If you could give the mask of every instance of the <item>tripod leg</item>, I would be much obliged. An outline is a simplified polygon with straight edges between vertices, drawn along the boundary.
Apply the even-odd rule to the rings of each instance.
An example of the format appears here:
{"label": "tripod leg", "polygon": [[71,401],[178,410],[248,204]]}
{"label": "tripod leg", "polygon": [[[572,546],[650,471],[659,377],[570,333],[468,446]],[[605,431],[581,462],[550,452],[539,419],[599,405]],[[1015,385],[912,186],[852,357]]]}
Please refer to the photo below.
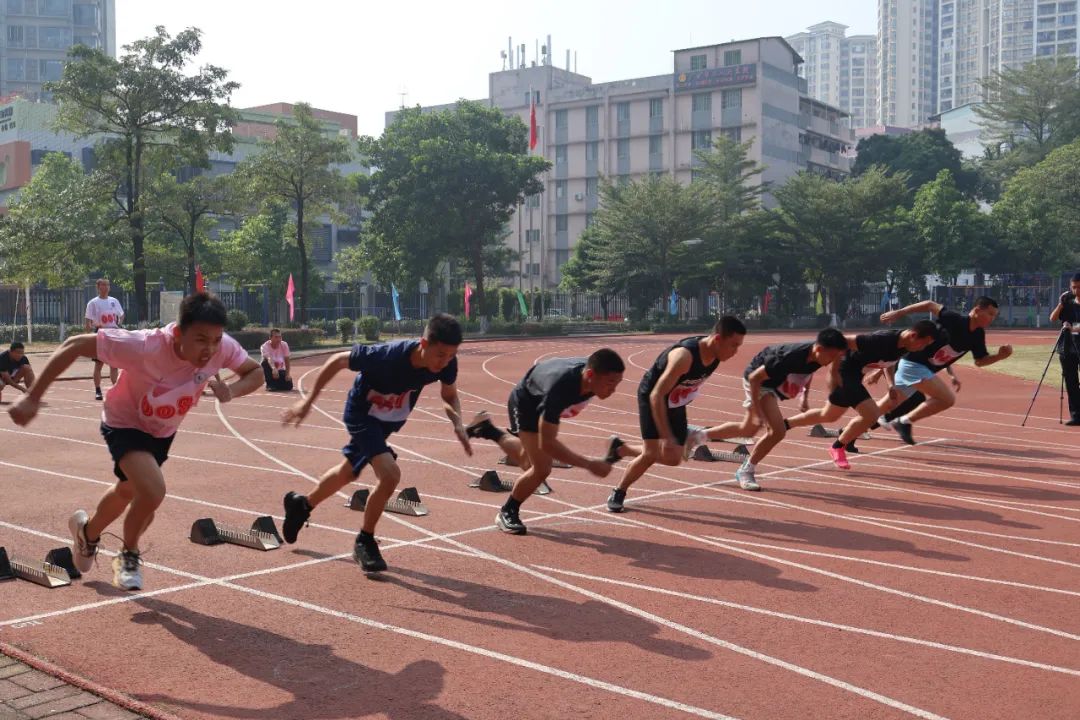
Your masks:
{"label": "tripod leg", "polygon": [[1025,426],[1039,391],[1045,379],[1050,364],[1057,353],[1057,349],[1063,338],[1065,328],[1063,328],[1057,339],[1045,366],[1042,375],[1031,400],[1031,402],[1022,422],[1021,427]]}

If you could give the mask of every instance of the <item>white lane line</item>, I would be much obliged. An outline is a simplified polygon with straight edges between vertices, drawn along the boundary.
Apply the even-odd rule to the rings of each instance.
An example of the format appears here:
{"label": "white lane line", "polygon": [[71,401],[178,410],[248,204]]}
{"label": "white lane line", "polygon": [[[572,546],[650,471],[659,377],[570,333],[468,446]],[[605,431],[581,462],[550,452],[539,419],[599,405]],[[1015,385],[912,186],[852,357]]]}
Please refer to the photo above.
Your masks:
{"label": "white lane line", "polygon": [[[236,584],[227,580],[210,578],[156,564],[144,563],[148,567],[197,581],[182,588],[167,588],[160,591],[129,595],[89,604],[87,608],[105,606],[194,587],[213,585],[373,628],[424,641],[531,670],[587,686],[711,720],[737,720],[731,716],[575,673],[478,646],[336,610],[294,598]],[[66,539],[0,521],[0,525],[59,541]],[[304,562],[308,565],[329,560],[323,558]],[[58,611],[41,617],[50,617],[65,612]],[[258,574],[269,574],[266,570]]]}
{"label": "white lane line", "polygon": [[901,635],[780,612],[706,596],[691,594],[659,587],[540,565],[533,565],[538,569],[557,574],[614,585],[706,603],[786,620],[906,643],[1002,662],[1025,666],[1080,677],[1080,670],[981,651],[969,648]]}

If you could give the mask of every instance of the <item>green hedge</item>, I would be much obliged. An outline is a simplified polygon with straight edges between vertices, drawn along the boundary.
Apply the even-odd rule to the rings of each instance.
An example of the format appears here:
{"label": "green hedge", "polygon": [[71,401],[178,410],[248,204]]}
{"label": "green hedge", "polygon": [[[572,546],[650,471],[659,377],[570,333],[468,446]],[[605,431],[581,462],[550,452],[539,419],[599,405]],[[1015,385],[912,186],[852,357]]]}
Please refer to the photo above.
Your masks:
{"label": "green hedge", "polygon": [[[287,342],[292,350],[315,347],[319,341],[325,337],[325,333],[321,330],[312,328],[304,329],[295,329],[287,328],[282,330],[282,339]],[[265,329],[249,329],[228,334],[239,342],[243,348],[249,351],[257,351],[269,338],[269,331]]]}

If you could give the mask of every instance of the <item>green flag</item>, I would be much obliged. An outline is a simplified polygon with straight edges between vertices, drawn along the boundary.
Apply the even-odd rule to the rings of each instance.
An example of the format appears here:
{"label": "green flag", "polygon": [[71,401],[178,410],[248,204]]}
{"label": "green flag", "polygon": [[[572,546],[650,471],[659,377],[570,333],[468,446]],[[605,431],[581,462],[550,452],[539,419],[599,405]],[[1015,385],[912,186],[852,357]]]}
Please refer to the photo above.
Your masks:
{"label": "green flag", "polygon": [[521,313],[523,317],[528,317],[529,314],[526,301],[524,296],[521,290],[517,290],[517,295],[519,302]]}

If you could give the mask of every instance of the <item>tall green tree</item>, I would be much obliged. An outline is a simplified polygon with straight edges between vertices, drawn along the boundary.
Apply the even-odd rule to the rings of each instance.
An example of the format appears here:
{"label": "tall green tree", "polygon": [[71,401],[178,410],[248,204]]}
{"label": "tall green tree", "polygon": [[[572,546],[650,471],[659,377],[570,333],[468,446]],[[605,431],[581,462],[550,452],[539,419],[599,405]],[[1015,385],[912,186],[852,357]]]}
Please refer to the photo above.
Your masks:
{"label": "tall green tree", "polygon": [[857,156],[851,172],[856,178],[876,166],[884,167],[889,173],[905,173],[908,188],[914,191],[935,179],[942,170],[948,170],[952,175],[957,186],[966,194],[971,194],[977,189],[978,177],[963,166],[961,153],[948,139],[942,129],[926,129],[903,135],[874,135],[860,140],[857,146]]}
{"label": "tall green tree", "polygon": [[925,255],[927,269],[954,284],[958,275],[965,269],[983,270],[988,259],[988,243],[990,231],[990,217],[981,212],[974,201],[962,196],[948,170],[942,170],[934,180],[922,186],[917,192],[912,211],[912,219]]}
{"label": "tall green tree", "polygon": [[668,295],[678,279],[688,277],[700,260],[699,246],[703,238],[714,230],[718,216],[716,196],[706,183],[681,184],[668,175],[642,179],[618,186],[605,181],[601,186],[600,204],[590,230],[595,239],[595,259],[591,259],[597,287],[627,292],[633,308],[641,314],[657,300]]}
{"label": "tall green tree", "polygon": [[1018,137],[1031,142],[1038,148],[1046,150],[1070,142],[1080,130],[1076,115],[1080,108],[1080,91],[1076,58],[1062,55],[1052,58],[1041,58],[1021,66],[997,71],[980,81],[986,100],[974,108],[985,127],[998,142],[1016,143]]}
{"label": "tall green tree", "polygon": [[993,208],[993,218],[1016,268],[1038,269],[1058,273],[1080,266],[1080,199],[1080,139],[1053,151],[1045,159],[1033,167],[1020,170],[1008,184],[1002,198]]}
{"label": "tall green tree", "polygon": [[335,207],[346,200],[350,183],[337,166],[349,162],[353,157],[348,140],[328,132],[312,114],[310,104],[296,103],[292,117],[279,119],[276,123],[276,133],[273,139],[260,143],[259,152],[240,166],[236,172],[249,181],[251,191],[258,197],[272,198],[292,208],[295,214],[295,246],[300,267],[300,323],[306,322],[311,284],[310,252],[305,234],[309,224],[322,215],[336,212]]}
{"label": "tall green tree", "polygon": [[515,209],[526,197],[544,190],[539,175],[551,166],[544,158],[528,155],[527,128],[521,120],[475,102],[461,101],[451,110],[424,114],[419,108],[402,110],[380,138],[362,137],[359,149],[375,169],[365,193],[372,213],[360,240],[375,274],[382,282],[398,282],[400,287],[414,287],[420,278],[432,278],[440,261],[462,260],[469,265],[476,290],[475,303],[484,317],[494,309],[485,300],[486,252],[493,238],[501,236]]}
{"label": "tall green tree", "polygon": [[157,148],[167,147],[180,164],[203,165],[210,150],[229,151],[233,140],[228,130],[235,122],[235,112],[226,104],[238,84],[227,80],[227,70],[211,65],[204,65],[190,76],[184,70],[201,51],[201,32],[195,28],[186,29],[173,38],[160,25],[152,36],[124,46],[124,54],[114,59],[100,50],[77,44],[72,50],[60,81],[47,85],[59,105],[57,126],[80,137],[101,136],[106,138],[99,154],[101,169],[113,175],[116,201],[127,230],[136,300],[133,319],[140,321],[148,319],[145,252],[147,203],[144,194],[147,154]]}
{"label": "tall green tree", "polygon": [[874,167],[860,176],[837,182],[807,172],[791,178],[774,192],[785,229],[801,252],[807,280],[823,290],[826,298],[826,311],[842,311],[852,294],[860,289],[864,281],[885,276],[890,264],[890,254],[897,243],[909,242],[905,205],[909,202],[906,173],[888,174],[882,167]]}
{"label": "tall green tree", "polygon": [[272,201],[265,204],[259,213],[246,218],[237,230],[223,232],[215,247],[215,252],[221,259],[222,266],[228,268],[230,277],[239,285],[267,284],[274,299],[283,297],[290,274],[300,274],[300,261],[294,241],[295,234],[290,222],[288,207],[281,201]]}
{"label": "tall green tree", "polygon": [[69,159],[60,153],[48,153],[30,181],[11,204],[6,216],[0,224],[0,278],[21,284],[27,281],[34,283],[42,282],[51,287],[68,287],[81,284],[89,274],[101,272],[113,277],[128,275],[123,253],[117,251],[123,241],[113,206],[111,180],[99,173],[87,175],[78,161]]}
{"label": "tall green tree", "polygon": [[204,265],[212,248],[208,242],[211,229],[221,216],[236,213],[239,209],[235,178],[228,175],[198,175],[182,182],[171,172],[162,172],[150,181],[147,189],[153,200],[149,205],[147,230],[166,243],[175,243],[181,248],[185,269],[185,286],[189,293],[196,290],[195,270],[197,255],[202,257]]}

